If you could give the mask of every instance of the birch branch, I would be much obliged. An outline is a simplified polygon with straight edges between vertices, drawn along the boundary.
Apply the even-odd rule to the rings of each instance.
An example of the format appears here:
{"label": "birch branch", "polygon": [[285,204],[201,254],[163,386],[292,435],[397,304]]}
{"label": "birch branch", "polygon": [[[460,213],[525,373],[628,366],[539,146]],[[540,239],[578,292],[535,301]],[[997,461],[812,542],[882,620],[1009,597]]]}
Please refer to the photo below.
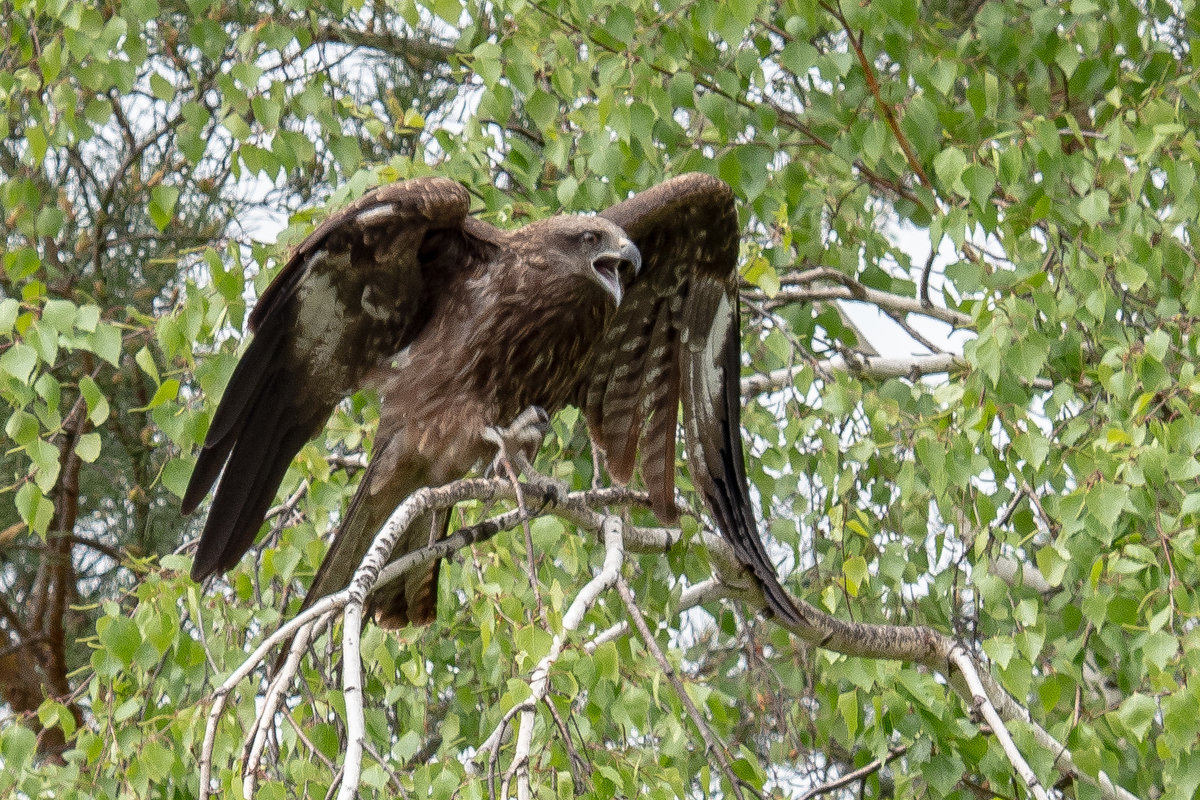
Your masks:
{"label": "birch branch", "polygon": [[[531,673],[530,681],[531,697],[519,706],[520,721],[518,727],[517,742],[512,763],[502,786],[501,797],[507,797],[509,781],[515,776],[517,784],[517,797],[521,800],[532,796],[529,774],[529,763],[537,703],[545,701],[550,686],[549,677],[550,670],[560,657],[567,635],[577,630],[588,610],[595,605],[601,594],[617,582],[624,557],[623,522],[619,517],[608,515],[603,520],[602,533],[605,549],[605,557],[600,572],[582,588],[564,614],[561,632],[555,634],[549,651],[539,662]],[[486,759],[493,760],[512,715],[512,709],[478,749],[473,761],[479,763]]]}
{"label": "birch branch", "polygon": [[907,378],[915,380],[928,375],[944,373],[965,367],[966,363],[961,357],[950,354],[914,355],[908,358],[857,355],[847,358],[844,354],[820,360],[813,364],[802,364],[747,376],[741,379],[741,392],[744,397],[773,392],[792,386],[796,376],[807,366],[812,366],[819,376],[830,380],[838,373],[849,373],[862,378],[881,380],[893,378]]}
{"label": "birch branch", "polygon": [[[1015,699],[965,651],[956,656],[960,646],[952,638],[925,626],[902,626],[847,622],[831,616],[802,600],[794,599],[805,622],[799,625],[776,622],[810,644],[850,656],[913,662],[948,677],[953,688],[968,703],[975,705],[978,688],[1003,721],[1022,721],[1029,726],[1038,745],[1055,754],[1055,767],[1059,773],[1097,788],[1104,800],[1137,800],[1135,796],[1115,784],[1103,772],[1094,778],[1079,767],[1066,747],[1032,719],[1028,710]],[[704,536],[713,564],[731,568],[732,549],[713,534]],[[767,608],[757,584],[726,594],[745,600],[758,610]],[[967,687],[962,669],[970,663],[973,678],[979,682],[975,690]]]}
{"label": "birch branch", "polygon": [[[728,588],[715,576],[683,589],[675,613],[680,614],[696,606],[726,598],[728,594]],[[589,654],[594,653],[597,648],[624,635],[629,629],[629,620],[625,619],[609,627],[584,644],[583,649]]]}
{"label": "birch branch", "polygon": [[958,669],[959,674],[966,685],[971,697],[973,707],[979,711],[992,730],[1008,760],[1022,779],[1036,800],[1050,800],[1047,792],[1041,785],[1032,769],[1017,747],[1003,719],[990,698],[981,680],[973,658],[961,645],[957,645],[951,650],[950,659]]}
{"label": "birch branch", "polygon": [[[849,356],[839,355],[817,361],[746,376],[741,379],[741,391],[744,398],[779,391],[794,385],[795,377],[810,365],[819,377],[830,380],[840,373],[848,373],[857,377],[873,380],[884,380],[894,378],[906,378],[914,381],[926,376],[967,369],[969,365],[961,356],[945,353],[909,356],[905,358],[887,357],[854,353]],[[1028,384],[1038,391],[1051,391],[1055,385],[1049,378],[1035,378]]]}
{"label": "birch branch", "polygon": [[908,749],[904,744],[890,749],[886,758],[878,758],[863,766],[827,782],[814,787],[801,796],[798,800],[812,800],[817,797],[846,787],[853,783],[863,780],[883,768],[886,763],[906,753]]}
{"label": "birch branch", "polygon": [[[869,303],[882,309],[900,314],[918,314],[942,321],[956,328],[967,328],[972,326],[974,321],[970,315],[940,306],[924,303],[919,299],[896,294],[868,287],[853,277],[838,270],[827,267],[816,268],[783,274],[780,279],[783,286],[772,298],[754,290],[747,294],[772,307],[798,302],[812,302],[832,300],[848,300]],[[830,283],[838,285],[814,285]]]}
{"label": "birch branch", "polygon": [[[343,766],[343,775],[337,796],[338,800],[354,800],[358,795],[365,736],[365,717],[363,705],[363,680],[359,637],[361,632],[365,598],[375,580],[372,570],[377,574],[378,570],[369,554],[354,576],[350,589],[350,599],[344,611],[342,651],[343,661],[342,669],[343,691],[347,731],[347,743]],[[400,533],[415,519],[415,515],[396,531]],[[385,560],[390,553],[391,547],[381,556]]]}
{"label": "birch branch", "polygon": [[[471,479],[416,492],[391,515],[347,589],[324,598],[268,637],[214,693],[201,756],[201,798],[207,800],[210,794],[212,750],[217,725],[230,692],[263,662],[270,649],[310,625],[294,640],[285,665],[298,664],[303,640],[317,636],[344,606],[348,612],[344,629],[343,675],[350,739],[338,795],[354,797],[360,774],[363,736],[361,698],[362,676],[357,644],[363,605],[372,588],[414,566],[447,555],[517,522],[521,515],[508,512],[407,555],[382,568],[403,528],[425,511],[450,506],[468,499],[487,501],[515,499],[515,489],[505,480]],[[1095,787],[1106,800],[1136,800],[1132,794],[1113,784],[1106,774],[1092,777],[1078,768],[1067,748],[1033,720],[1027,709],[1015,700],[954,640],[928,627],[868,624],[843,621],[797,599],[804,623],[783,626],[804,641],[845,655],[913,662],[948,676],[956,692],[975,707],[992,709],[1001,724],[989,721],[996,736],[1008,735],[1002,721],[1020,721],[1028,724],[1038,745],[1054,753],[1057,772]],[[737,560],[726,540],[709,530],[700,534],[714,568],[714,577],[688,589],[681,601],[681,607],[722,598],[741,599],[760,612],[766,607],[761,590]],[[590,532],[603,531],[608,517],[589,505],[645,505],[646,494],[622,489],[606,489],[560,495],[548,490],[539,499],[537,487],[524,486],[527,497],[542,500],[542,506],[531,510],[533,517],[551,512]],[[680,531],[629,527],[622,538],[627,551],[664,552],[678,540]],[[1028,764],[1014,746],[1001,742],[1015,769],[1028,782]],[[595,582],[610,572],[607,568],[577,596],[576,603],[594,602]],[[494,753],[503,734],[502,730],[483,743]],[[537,676],[540,686],[546,686],[550,661]],[[584,613],[568,611],[567,618],[576,626]],[[273,685],[267,691],[273,702],[283,695]],[[597,636],[607,639],[621,634],[611,628]],[[537,703],[530,703],[514,713],[531,713]],[[258,764],[248,757],[246,767]],[[606,542],[606,566],[610,555]]]}

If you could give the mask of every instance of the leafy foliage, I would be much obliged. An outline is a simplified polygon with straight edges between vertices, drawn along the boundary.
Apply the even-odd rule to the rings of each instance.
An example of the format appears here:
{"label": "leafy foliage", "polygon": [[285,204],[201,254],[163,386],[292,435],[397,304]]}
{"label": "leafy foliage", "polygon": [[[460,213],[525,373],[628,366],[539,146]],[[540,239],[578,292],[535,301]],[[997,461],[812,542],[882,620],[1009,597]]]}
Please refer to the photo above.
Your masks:
{"label": "leafy foliage", "polygon": [[[835,615],[861,621],[928,625],[961,639],[1093,779],[1102,773],[1137,797],[1191,798],[1200,784],[1195,666],[1200,505],[1196,133],[1200,129],[1195,12],[1186,2],[928,3],[894,0],[839,6],[787,2],[508,0],[478,7],[445,2],[318,3],[20,0],[6,5],[0,91],[0,206],[3,210],[0,387],[7,443],[0,457],[0,698],[14,721],[0,732],[0,795],[48,796],[79,787],[108,796],[196,795],[196,755],[212,690],[294,606],[355,479],[376,411],[371,397],[355,396],[290,469],[261,551],[205,592],[185,578],[193,524],[177,517],[178,496],[242,339],[245,311],[286,250],[319,220],[315,198],[341,204],[373,183],[436,171],[474,187],[478,212],[501,221],[600,208],[671,173],[708,170],[736,188],[744,219],[746,377],[766,380],[744,411],[751,475],[774,548],[795,592]],[[691,519],[683,543],[665,556],[642,556],[625,572],[661,647],[745,785],[784,797],[881,760],[843,796],[1020,797],[1009,760],[939,676],[909,664],[842,656],[806,646],[728,602],[676,614],[680,591],[711,573]],[[531,527],[550,627],[538,616],[518,530],[449,562],[436,625],[395,635],[366,630],[368,755],[363,793],[484,797],[488,766],[469,772],[468,757],[522,699],[570,600],[601,562],[600,548],[551,517]],[[615,594],[593,607],[551,673],[551,708],[538,707],[532,768],[538,796],[674,796],[735,793],[643,641],[626,633],[589,649],[584,643],[627,617]],[[278,726],[263,796],[322,796],[333,783],[343,746],[342,697],[327,684],[338,654],[323,644]],[[570,410],[558,416],[538,466],[580,489],[594,480],[584,425]],[[218,728],[215,781],[236,792],[241,738],[256,710],[255,687],[247,684]],[[1043,784],[1066,797],[1100,796],[1086,780],[1059,781],[1058,761],[1017,724],[1014,736]],[[874,347],[910,363],[899,377],[830,367]],[[962,353],[951,372],[923,379],[919,358],[944,348]],[[277,246],[256,240],[262,219],[299,208]],[[490,509],[468,504],[455,524],[480,520]]]}

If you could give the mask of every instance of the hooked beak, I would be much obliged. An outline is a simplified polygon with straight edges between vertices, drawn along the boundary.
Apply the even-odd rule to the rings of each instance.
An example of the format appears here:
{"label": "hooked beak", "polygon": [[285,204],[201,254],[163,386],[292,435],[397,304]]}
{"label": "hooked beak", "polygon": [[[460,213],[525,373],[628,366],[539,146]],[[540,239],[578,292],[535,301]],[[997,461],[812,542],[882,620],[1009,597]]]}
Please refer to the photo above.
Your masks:
{"label": "hooked beak", "polygon": [[622,238],[619,243],[619,249],[606,251],[598,255],[592,262],[593,268],[605,289],[613,295],[617,305],[621,302],[623,291],[621,279],[621,266],[625,264],[631,266],[634,276],[640,271],[642,261],[640,252],[631,240]]}

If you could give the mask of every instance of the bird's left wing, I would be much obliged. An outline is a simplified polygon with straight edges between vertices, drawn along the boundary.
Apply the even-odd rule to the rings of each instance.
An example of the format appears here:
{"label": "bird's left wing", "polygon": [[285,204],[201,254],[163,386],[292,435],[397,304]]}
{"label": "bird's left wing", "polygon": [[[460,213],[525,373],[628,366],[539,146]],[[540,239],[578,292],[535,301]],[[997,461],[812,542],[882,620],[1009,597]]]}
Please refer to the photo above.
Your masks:
{"label": "bird's left wing", "polygon": [[601,213],[628,233],[642,253],[642,269],[632,282],[602,340],[596,345],[577,395],[595,441],[605,450],[613,477],[628,482],[638,459],[657,515],[665,521],[675,520],[674,477],[678,407],[682,399],[685,438],[692,479],[739,560],[761,584],[770,610],[785,621],[799,622],[802,615],[780,583],[760,538],[748,490],[740,428],[740,328],[737,289],[738,221],[732,192],[726,183],[705,174],[687,174],[668,180]]}
{"label": "bird's left wing", "polygon": [[255,334],[233,373],[210,426],[182,502],[182,512],[191,514],[223,471],[190,573],[195,581],[233,566],[251,545],[287,467],[302,445],[318,432],[339,400],[361,387],[366,376],[394,356],[419,333],[426,321],[431,297],[455,261],[470,200],[464,186],[442,178],[423,178],[379,187],[330,217],[299,245],[286,266],[262,294],[248,321]]}

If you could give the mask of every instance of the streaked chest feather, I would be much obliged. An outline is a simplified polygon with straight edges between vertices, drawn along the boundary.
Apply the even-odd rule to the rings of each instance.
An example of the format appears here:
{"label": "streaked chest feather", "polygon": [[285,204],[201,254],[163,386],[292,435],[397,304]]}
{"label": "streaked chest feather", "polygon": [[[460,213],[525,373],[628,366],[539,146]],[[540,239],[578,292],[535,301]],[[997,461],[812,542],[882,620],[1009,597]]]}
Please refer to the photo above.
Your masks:
{"label": "streaked chest feather", "polygon": [[489,424],[505,424],[530,405],[540,405],[552,413],[563,406],[574,391],[592,345],[598,340],[615,307],[605,293],[591,284],[560,282],[535,290],[527,283],[494,279],[474,281],[471,296],[456,304],[439,307],[425,335],[406,352],[387,381],[415,417],[438,416],[435,406],[451,401],[480,407]]}

